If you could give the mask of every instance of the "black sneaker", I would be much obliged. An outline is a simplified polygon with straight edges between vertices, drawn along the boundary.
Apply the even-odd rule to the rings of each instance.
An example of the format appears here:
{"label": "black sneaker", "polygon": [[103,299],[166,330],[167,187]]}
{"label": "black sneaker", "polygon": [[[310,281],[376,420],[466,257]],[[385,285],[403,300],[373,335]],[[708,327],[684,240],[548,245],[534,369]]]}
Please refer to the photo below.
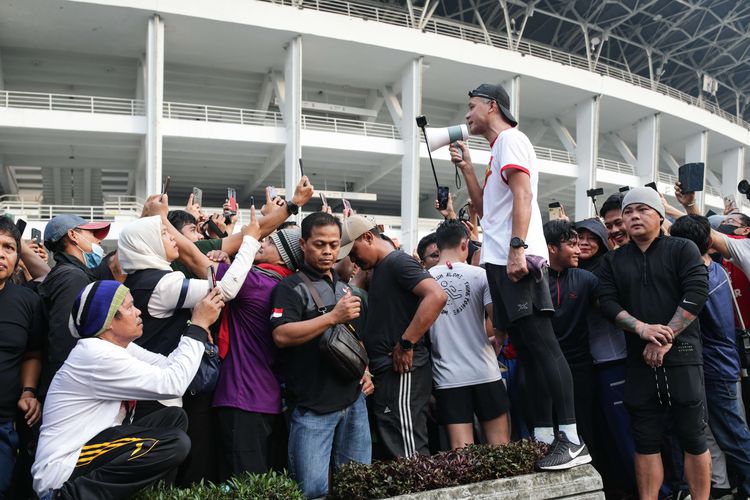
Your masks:
{"label": "black sneaker", "polygon": [[565,433],[561,431],[559,431],[547,455],[536,463],[536,467],[540,470],[547,471],[563,470],[585,464],[590,463],[592,459],[584,443],[577,445],[569,441]]}

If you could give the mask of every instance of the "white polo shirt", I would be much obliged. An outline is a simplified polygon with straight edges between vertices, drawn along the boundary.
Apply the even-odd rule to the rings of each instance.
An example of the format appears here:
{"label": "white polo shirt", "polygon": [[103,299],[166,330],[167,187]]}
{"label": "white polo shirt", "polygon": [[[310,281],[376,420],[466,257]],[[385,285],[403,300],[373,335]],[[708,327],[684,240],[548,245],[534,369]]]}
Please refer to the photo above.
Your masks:
{"label": "white polo shirt", "polygon": [[527,235],[524,239],[527,245],[526,254],[540,256],[548,260],[548,251],[543,232],[541,215],[537,200],[538,178],[538,168],[536,156],[532,145],[526,135],[514,127],[501,132],[492,145],[492,155],[485,173],[483,192],[483,217],[481,223],[484,236],[480,262],[498,265],[507,265],[510,241],[512,236],[513,195],[507,182],[508,169],[519,170],[530,176],[532,195],[531,207],[532,211]]}

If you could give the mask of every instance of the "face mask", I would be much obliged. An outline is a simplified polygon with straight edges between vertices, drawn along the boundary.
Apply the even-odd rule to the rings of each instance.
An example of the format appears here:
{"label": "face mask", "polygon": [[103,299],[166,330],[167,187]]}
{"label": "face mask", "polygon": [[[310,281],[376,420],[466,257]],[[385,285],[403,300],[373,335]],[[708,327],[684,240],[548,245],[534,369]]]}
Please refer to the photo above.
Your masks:
{"label": "face mask", "polygon": [[99,266],[103,259],[104,255],[104,251],[102,247],[95,243],[91,243],[92,251],[90,252],[84,252],[84,256],[87,268],[95,268]]}
{"label": "face mask", "polygon": [[738,226],[736,226],[729,224],[722,224],[717,227],[717,231],[724,234],[729,235],[734,235],[734,231],[738,229]]}
{"label": "face mask", "polygon": [[[86,266],[91,269],[98,267],[103,259],[104,255],[104,251],[102,247],[97,243],[89,242],[91,246],[91,251],[89,252],[84,251],[80,246],[76,244],[76,246],[83,254]],[[86,237],[86,241],[89,241]]]}

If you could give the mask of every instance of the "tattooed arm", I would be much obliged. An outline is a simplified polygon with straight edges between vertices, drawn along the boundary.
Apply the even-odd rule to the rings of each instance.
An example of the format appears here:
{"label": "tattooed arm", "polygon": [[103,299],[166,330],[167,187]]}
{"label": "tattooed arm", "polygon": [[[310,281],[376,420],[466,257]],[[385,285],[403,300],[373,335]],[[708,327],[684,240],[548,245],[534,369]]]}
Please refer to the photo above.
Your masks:
{"label": "tattooed arm", "polygon": [[642,339],[648,342],[660,346],[671,343],[674,335],[671,327],[657,324],[648,324],[636,319],[626,311],[622,309],[615,318],[615,325],[622,329],[636,334]]}
{"label": "tattooed arm", "polygon": [[668,324],[668,326],[671,330],[674,336],[677,336],[695,320],[697,316],[682,308],[683,307],[678,307],[674,315]]}

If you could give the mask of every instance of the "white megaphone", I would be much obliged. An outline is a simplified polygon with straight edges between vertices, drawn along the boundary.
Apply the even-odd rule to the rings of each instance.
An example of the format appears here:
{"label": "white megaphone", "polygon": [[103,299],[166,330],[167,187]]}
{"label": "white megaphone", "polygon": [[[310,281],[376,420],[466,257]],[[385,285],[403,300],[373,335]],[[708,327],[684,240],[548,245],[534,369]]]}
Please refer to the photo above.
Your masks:
{"label": "white megaphone", "polygon": [[424,128],[430,151],[435,151],[440,148],[460,140],[464,141],[468,139],[469,135],[467,124],[462,124],[441,128]]}

